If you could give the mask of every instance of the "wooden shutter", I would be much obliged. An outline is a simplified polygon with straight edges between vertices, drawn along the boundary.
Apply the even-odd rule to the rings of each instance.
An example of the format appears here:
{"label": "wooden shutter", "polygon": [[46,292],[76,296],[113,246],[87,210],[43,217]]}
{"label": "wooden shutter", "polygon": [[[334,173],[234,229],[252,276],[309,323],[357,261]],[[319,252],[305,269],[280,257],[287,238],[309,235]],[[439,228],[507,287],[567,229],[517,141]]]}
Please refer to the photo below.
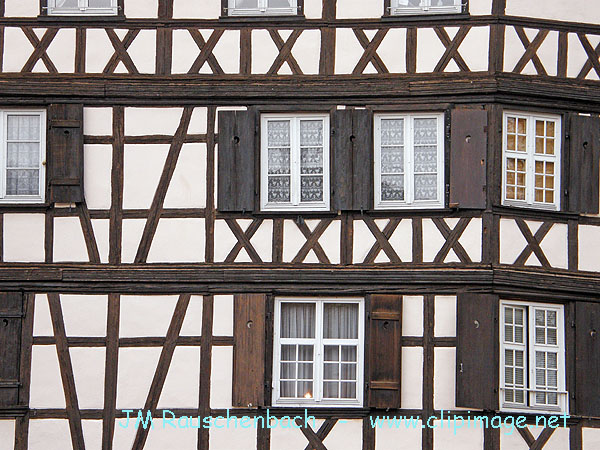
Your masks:
{"label": "wooden shutter", "polygon": [[600,304],[589,302],[576,302],[576,309],[575,339],[576,353],[576,381],[575,385],[576,405],[576,415],[600,417],[600,379],[598,375],[600,371]]}
{"label": "wooden shutter", "polygon": [[402,320],[401,316],[402,308],[402,295],[372,295],[370,299],[369,330],[366,353],[368,357],[368,399],[367,403],[369,407],[378,408],[401,408],[401,356]]}
{"label": "wooden shutter", "polygon": [[469,208],[486,209],[486,176],[487,144],[487,111],[480,109],[453,109],[451,116],[450,179],[450,205],[462,208]]}
{"label": "wooden shutter", "polygon": [[476,409],[493,410],[498,410],[499,362],[499,344],[498,323],[499,303],[497,295],[487,294],[463,293],[458,295],[457,348],[456,371],[456,406]]}
{"label": "wooden shutter", "polygon": [[49,106],[48,113],[48,159],[49,201],[56,203],[75,203],[84,201],[83,186],[83,104],[54,104]]}
{"label": "wooden shutter", "polygon": [[359,211],[371,209],[373,194],[373,120],[372,111],[365,109],[359,109],[337,110],[333,113],[332,141],[333,149],[333,210],[352,210]]}
{"label": "wooden shutter", "polygon": [[218,138],[218,189],[217,204],[220,211],[232,211],[253,212],[255,203],[255,186],[259,186],[255,179],[256,125],[256,111],[220,111],[218,118],[219,125]]}
{"label": "wooden shutter", "polygon": [[20,365],[20,348],[23,307],[22,302],[22,295],[19,293],[0,293],[0,408],[17,406],[20,383],[19,381]]}
{"label": "wooden shutter", "polygon": [[234,297],[234,350],[233,373],[233,406],[245,408],[263,406],[265,405],[265,355],[266,351],[265,340],[265,329],[266,295],[262,294],[241,294]]}
{"label": "wooden shutter", "polygon": [[600,118],[594,117],[571,115],[570,120],[569,178],[568,199],[569,212],[599,214],[599,166],[600,142]]}

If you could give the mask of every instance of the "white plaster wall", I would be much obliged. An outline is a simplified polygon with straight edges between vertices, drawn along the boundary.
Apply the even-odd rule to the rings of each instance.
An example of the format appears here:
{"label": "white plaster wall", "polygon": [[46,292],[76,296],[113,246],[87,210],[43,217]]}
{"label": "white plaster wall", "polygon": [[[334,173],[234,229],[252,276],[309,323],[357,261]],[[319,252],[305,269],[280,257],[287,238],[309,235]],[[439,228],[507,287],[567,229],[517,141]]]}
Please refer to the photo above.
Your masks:
{"label": "white plaster wall", "polygon": [[71,437],[68,420],[64,419],[32,419],[29,423],[28,450],[68,450],[72,449]]}
{"label": "white plaster wall", "polygon": [[336,28],[336,43],[335,66],[335,74],[351,74],[359,61],[364,51],[351,28]]}
{"label": "white plaster wall", "polygon": [[469,13],[472,15],[487,15],[491,14],[492,0],[469,0]]}
{"label": "white plaster wall", "polygon": [[43,262],[45,258],[44,246],[45,228],[45,214],[3,214],[3,258],[5,262]]}
{"label": "white plaster wall", "polygon": [[208,109],[207,107],[195,107],[193,110],[188,129],[188,134],[205,134],[207,131]]}
{"label": "white plaster wall", "polygon": [[[273,63],[279,52],[273,40],[267,30],[252,30],[252,74],[263,74],[267,73]],[[286,62],[283,67],[287,66]],[[281,30],[278,31],[283,34]]]}
{"label": "white plaster wall", "polygon": [[[424,219],[422,223],[423,235],[423,262],[432,262],[446,241],[431,219]],[[448,225],[452,228],[452,225]]]}
{"label": "white plaster wall", "polygon": [[[26,62],[33,51],[33,47],[28,39],[20,28],[10,27],[6,27],[5,29],[3,63],[3,72],[20,72]],[[20,2],[20,0],[10,0],[13,2]],[[7,14],[9,9],[9,3],[7,3]]]}
{"label": "white plaster wall", "polygon": [[53,336],[53,327],[50,314],[48,302],[46,294],[35,294],[34,321],[33,336]]}
{"label": "white plaster wall", "polygon": [[216,19],[220,17],[221,13],[221,3],[218,1],[207,1],[199,2],[196,0],[174,0],[173,13],[175,18],[184,18],[191,19],[195,18],[202,19]]}
{"label": "white plaster wall", "polygon": [[98,248],[101,263],[108,263],[109,251],[109,243],[110,221],[107,219],[92,219],[92,226]]}
{"label": "white plaster wall", "polygon": [[150,248],[147,260],[149,263],[158,262],[204,262],[205,240],[205,228],[204,219],[170,219],[164,218],[159,220],[158,226]]}
{"label": "white plaster wall", "polygon": [[419,347],[402,347],[401,384],[401,405],[402,409],[422,409],[423,368],[423,348]]}
{"label": "white plaster wall", "polygon": [[306,18],[311,19],[317,19],[322,17],[322,0],[304,0],[304,14]]}
{"label": "white plaster wall", "polygon": [[106,348],[81,348],[77,347],[69,349],[73,368],[73,372],[79,407],[82,409],[102,409],[104,405],[104,380]]}
{"label": "white plaster wall", "polygon": [[[432,72],[445,51],[445,47],[437,36],[432,28],[419,28],[417,31],[417,72]],[[444,27],[452,40],[458,29],[457,27]],[[452,59],[445,70],[446,72],[457,71],[456,63]]]}
{"label": "white plaster wall", "polygon": [[578,235],[579,239],[578,254],[579,252],[579,269],[585,271],[600,271],[600,227],[588,225],[579,225]]}
{"label": "white plaster wall", "polygon": [[142,235],[146,221],[145,219],[124,219],[122,226],[122,263],[132,263],[134,260]]}
{"label": "white plaster wall", "polygon": [[545,0],[543,8],[540,8],[538,3],[525,0],[507,0],[506,14],[549,19],[575,22],[600,23],[600,4],[584,0],[571,0],[567,2],[560,0]]}
{"label": "white plaster wall", "polygon": [[171,362],[159,401],[158,408],[197,408],[199,401],[199,388],[198,379],[200,368],[200,349],[197,347],[183,347],[179,346],[175,348]]}
{"label": "white plaster wall", "polygon": [[455,408],[455,362],[456,348],[435,348],[434,353],[434,409],[441,409],[450,410]]}
{"label": "white plaster wall", "polygon": [[[173,45],[172,68],[172,74],[187,74],[200,51],[197,45],[188,31],[189,30],[173,30]],[[175,6],[178,5],[176,1]]]}
{"label": "white plaster wall", "polygon": [[380,18],[383,14],[383,2],[377,1],[370,1],[366,2],[362,0],[339,0],[337,3],[337,18]]}
{"label": "white plaster wall", "polygon": [[[112,145],[92,145],[86,144],[84,147],[84,190],[87,206],[91,209],[109,209],[111,205],[111,182],[112,160]],[[84,118],[84,124],[86,119]]]}
{"label": "white plaster wall", "polygon": [[[403,262],[408,262],[412,261],[412,241],[413,239],[412,220],[402,220],[390,238],[389,243]],[[386,227],[380,227],[381,231]],[[381,251],[379,256],[385,253]]]}
{"label": "white plaster wall", "polygon": [[79,217],[59,217],[54,219],[54,235],[53,262],[61,262],[65,261],[72,262],[88,262],[89,258]]}
{"label": "white plaster wall", "polygon": [[321,34],[319,30],[304,30],[297,40],[292,49],[292,54],[296,60],[303,74],[318,74],[319,72],[320,49],[321,45]]}
{"label": "white plaster wall", "polygon": [[256,440],[257,430],[252,422],[245,423],[244,426],[252,425],[250,428],[243,428],[239,420],[236,428],[234,420],[230,421],[229,426],[227,426],[227,420],[219,420],[215,422],[215,426],[210,428],[209,432],[210,440],[210,450],[246,450],[256,448]]}
{"label": "white plaster wall", "polygon": [[594,450],[600,447],[600,429],[590,428],[582,428],[583,440],[583,450]]}
{"label": "white plaster wall", "polygon": [[125,409],[142,408],[145,404],[150,387],[157,365],[161,351],[160,347],[154,348],[119,348],[119,366],[117,382],[117,398],[116,405],[117,409]]}
{"label": "white plaster wall", "polygon": [[482,222],[481,218],[473,218],[470,222],[458,241],[463,247],[473,262],[481,262],[482,236]]}
{"label": "white plaster wall", "polygon": [[330,450],[362,450],[362,420],[339,420],[324,440],[324,445]]}
{"label": "white plaster wall", "polygon": [[362,263],[376,240],[367,226],[362,220],[355,220],[353,223],[353,263]]}
{"label": "white plaster wall", "polygon": [[103,428],[102,420],[82,420],[82,427],[85,445],[86,445],[86,449],[101,448],[102,442],[102,426]]}
{"label": "white plaster wall", "polygon": [[423,336],[423,296],[403,296],[402,303],[402,330],[403,336]]}
{"label": "white plaster wall", "polygon": [[[501,429],[501,436],[500,440],[501,446],[501,450],[527,450],[528,446],[527,445],[516,429],[512,430],[506,426]],[[558,427],[555,430],[551,437],[544,446],[545,450],[569,450],[569,429]],[[527,428],[531,431],[532,435],[536,438],[540,435],[543,430],[543,427],[528,426]],[[585,445],[583,447],[585,450]]]}
{"label": "white plaster wall", "polygon": [[[576,33],[568,33],[568,54],[567,77],[577,77],[584,65],[588,60],[588,56],[584,49],[578,36]],[[595,48],[599,40],[598,36],[591,35],[587,35],[591,45]],[[586,79],[599,80],[596,73],[593,69],[587,74]]]}
{"label": "white plaster wall", "polygon": [[76,46],[75,41],[75,29],[62,28],[56,35],[47,49],[47,54],[56,67],[59,73],[73,73],[75,66],[75,50]]}
{"label": "white plaster wall", "polygon": [[308,441],[299,429],[291,428],[289,424],[284,429],[279,422],[277,426],[271,429],[271,449],[275,450],[286,449],[297,449],[302,450],[308,445]]}
{"label": "white plaster wall", "polygon": [[390,73],[406,73],[406,29],[402,28],[390,28],[377,49],[377,53],[384,63]]}
{"label": "white plaster wall", "polygon": [[233,323],[234,317],[233,313],[234,309],[234,295],[214,295],[213,318],[213,336],[233,336]]}
{"label": "white plaster wall", "polygon": [[36,17],[39,13],[39,2],[35,0],[5,0],[5,17]]}
{"label": "white plaster wall", "polygon": [[158,10],[158,0],[127,0],[125,3],[125,16],[128,18],[156,18]]}
{"label": "white plaster wall", "polygon": [[65,408],[65,399],[62,384],[57,354],[55,345],[41,346],[32,346],[31,378],[30,395],[30,408]]}
{"label": "white plaster wall", "polygon": [[169,149],[169,145],[163,144],[133,145],[126,144],[124,147],[124,173],[123,196],[123,209],[149,209],[156,191],[163,169],[164,165]]}
{"label": "white plaster wall", "polygon": [[[227,30],[221,37],[213,50],[213,54],[221,67],[225,73],[234,74],[239,73],[240,51],[240,34],[239,30]],[[208,73],[212,73],[212,68],[211,70],[206,62],[204,68]],[[205,41],[208,41],[208,33],[205,38]]]}
{"label": "white plaster wall", "polygon": [[167,331],[179,296],[121,296],[120,305],[120,318],[119,333],[120,337],[155,336],[166,336]]}
{"label": "white plaster wall", "polygon": [[232,408],[232,387],[233,365],[233,347],[222,347],[214,346],[212,350],[211,387],[210,398],[210,404],[211,408]]}
{"label": "white plaster wall", "polygon": [[104,29],[87,29],[86,50],[86,71],[89,73],[101,73],[112,56],[115,52],[111,42]]}
{"label": "white plaster wall", "polygon": [[[147,450],[162,450],[170,448],[174,448],[184,450],[192,450],[197,449],[196,443],[199,430],[191,428],[184,428],[188,419],[183,419],[180,423],[181,428],[174,428],[169,424],[168,420],[171,416],[167,415],[167,421],[163,421],[162,417],[154,420],[154,427],[148,432],[148,439],[144,447]],[[197,417],[192,423],[197,424]],[[173,423],[178,424],[177,420]],[[126,449],[131,447],[122,447]]]}
{"label": "white plaster wall", "polygon": [[555,224],[541,242],[540,246],[545,255],[552,267],[567,269],[568,267],[568,228],[567,224]]}
{"label": "white plaster wall", "polygon": [[434,335],[437,337],[456,337],[456,296],[435,296],[435,318]]}
{"label": "white plaster wall", "polygon": [[415,420],[414,425],[410,424],[406,427],[405,423],[401,423],[399,428],[385,424],[381,427],[376,428],[375,450],[388,450],[392,449],[397,450],[420,450],[422,447],[422,422]]}
{"label": "white plaster wall", "polygon": [[200,336],[202,329],[202,318],[203,296],[191,296],[190,300],[180,333],[181,336]]}
{"label": "white plaster wall", "polygon": [[0,450],[13,450],[14,437],[15,431],[15,420],[5,419],[0,420],[0,435],[3,438],[0,442]]}
{"label": "white plaster wall", "polygon": [[84,107],[84,119],[83,123],[84,129],[84,135],[95,136],[112,136],[113,132],[112,115],[112,108],[108,107]]}
{"label": "white plaster wall", "polygon": [[[293,220],[285,220],[284,223],[283,257],[283,262],[291,262],[305,243],[306,239]],[[311,262],[311,256],[312,256],[313,261],[316,257],[310,254],[312,250],[311,251],[304,262]]]}
{"label": "white plaster wall", "polygon": [[434,421],[436,427],[433,432],[434,450],[460,449],[463,450],[479,450],[483,448],[483,429],[472,428],[465,427],[454,432],[454,427],[460,427],[460,420],[455,425],[452,420],[449,425],[445,419],[442,426],[442,421]]}
{"label": "white plaster wall", "polygon": [[[569,429],[561,427],[556,429],[551,437],[544,447],[545,450],[569,450],[570,446],[569,441]],[[540,426],[538,429],[541,434],[542,428]]]}
{"label": "white plaster wall", "polygon": [[[523,236],[516,223],[513,219],[500,219],[500,263],[505,264],[513,264],[528,243]],[[533,235],[536,232],[532,231]]]}
{"label": "white plaster wall", "polygon": [[178,128],[183,112],[183,108],[145,108],[129,107],[125,109],[125,135],[129,136],[152,135],[168,135],[173,136]]}
{"label": "white plaster wall", "polygon": [[[80,337],[91,336],[106,336],[106,329],[107,305],[108,299],[106,295],[80,295],[62,294],[60,298],[66,333],[67,336],[76,336]],[[36,307],[39,305],[36,300]]]}
{"label": "white plaster wall", "polygon": [[512,430],[508,427],[502,427],[500,435],[500,450],[529,450],[529,448],[521,436],[516,429],[516,428]]}
{"label": "white plaster wall", "polygon": [[204,208],[206,204],[206,144],[201,143],[199,144],[184,144],[179,155],[175,170],[167,191],[164,204],[164,208]]}
{"label": "white plaster wall", "polygon": [[487,71],[489,62],[488,58],[489,52],[489,27],[485,26],[481,27],[472,27],[459,47],[459,52],[460,54],[471,71]]}

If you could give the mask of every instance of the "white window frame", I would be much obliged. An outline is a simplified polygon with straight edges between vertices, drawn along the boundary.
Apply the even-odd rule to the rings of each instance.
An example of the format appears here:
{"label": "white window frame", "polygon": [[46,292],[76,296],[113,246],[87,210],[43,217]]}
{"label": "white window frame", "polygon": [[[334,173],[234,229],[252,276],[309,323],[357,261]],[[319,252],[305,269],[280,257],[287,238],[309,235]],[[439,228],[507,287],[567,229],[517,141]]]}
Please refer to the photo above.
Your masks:
{"label": "white window frame", "polygon": [[421,6],[417,7],[411,7],[401,6],[399,0],[391,0],[390,15],[406,15],[429,14],[452,14],[461,13],[463,10],[463,0],[454,0],[454,5],[450,6],[432,6],[432,0],[421,0]]}
{"label": "white window frame", "polygon": [[235,0],[228,0],[228,6],[227,10],[229,16],[265,15],[298,15],[298,4],[297,0],[292,0],[292,6],[287,8],[268,8],[268,0],[258,0],[258,8],[235,8]]}
{"label": "white window frame", "polygon": [[[444,177],[445,168],[444,161],[444,113],[426,114],[415,113],[413,114],[375,114],[374,119],[374,203],[375,209],[436,209],[443,208],[445,203],[444,188],[445,184]],[[381,199],[381,121],[387,119],[404,119],[404,179],[405,197],[404,201],[385,201]],[[437,119],[437,164],[438,168],[437,179],[438,187],[436,200],[414,200],[414,119],[429,119],[431,118]]]}
{"label": "white window frame", "polygon": [[[499,398],[500,410],[510,412],[525,412],[564,413],[568,411],[568,393],[566,387],[566,361],[564,305],[508,300],[500,300],[500,307],[500,381]],[[536,349],[545,349],[547,345],[535,344],[535,309],[552,310],[556,312],[557,328],[557,345],[558,349],[557,360],[558,371],[557,380],[558,407],[552,407],[545,405],[535,405],[535,355]],[[525,345],[521,346],[525,351],[524,361],[526,366],[524,371],[526,378],[525,384],[526,398],[526,405],[516,403],[508,403],[504,401],[504,393],[506,389],[505,376],[505,349],[515,349],[519,344],[505,343],[505,306],[512,306],[526,309],[526,320],[524,320],[524,339]]]}
{"label": "white window frame", "polygon": [[[261,211],[330,211],[330,206],[330,119],[328,114],[280,114],[270,113],[261,115]],[[318,202],[301,202],[301,189],[299,128],[301,120],[323,120],[323,200]],[[268,201],[268,133],[267,124],[269,120],[290,120],[290,169],[291,173],[290,190],[290,203],[273,203]]]}
{"label": "white window frame", "polygon": [[[333,406],[346,407],[359,407],[363,406],[364,390],[364,328],[365,324],[364,305],[364,298],[300,298],[287,297],[275,299],[275,306],[273,352],[273,379],[272,402],[273,406],[292,407],[329,407]],[[314,344],[313,361],[313,397],[308,399],[300,398],[280,398],[280,370],[282,337],[280,337],[281,307],[282,303],[316,303],[316,310],[315,339],[300,339],[292,338],[283,340],[302,344],[303,342]],[[326,343],[341,345],[351,343],[357,345],[357,362],[356,399],[322,399],[323,383],[323,354]],[[327,303],[353,303],[359,305],[358,322],[358,339],[323,339],[323,305]]]}
{"label": "white window frame", "polygon": [[[0,111],[2,118],[2,128],[0,132],[0,136],[2,151],[2,155],[0,158],[1,171],[0,176],[0,184],[1,188],[0,195],[0,203],[7,204],[43,203],[45,200],[45,176],[46,154],[46,110],[34,109],[36,110],[4,110]],[[27,195],[7,195],[7,151],[8,121],[7,119],[9,115],[25,115],[30,116],[34,115],[39,117],[40,125],[40,141],[39,164],[39,195],[35,196]]]}
{"label": "white window frame", "polygon": [[[503,116],[502,170],[502,205],[532,208],[556,211],[560,211],[561,183],[562,126],[561,115],[539,114],[533,114],[515,111],[504,111]],[[507,173],[507,157],[526,159],[526,200],[506,199],[507,185],[506,181]],[[535,161],[542,161],[553,162],[555,167],[554,182],[554,204],[535,202]],[[554,142],[555,148],[554,155],[535,154],[535,123],[536,119],[555,121],[555,131]],[[507,150],[508,122],[508,116],[527,120],[526,153]]]}
{"label": "white window frame", "polygon": [[118,8],[117,0],[111,0],[111,6],[102,8],[94,7],[89,7],[89,0],[78,0],[79,7],[75,8],[65,8],[56,6],[56,0],[48,0],[47,11],[47,15],[114,15],[118,15]]}

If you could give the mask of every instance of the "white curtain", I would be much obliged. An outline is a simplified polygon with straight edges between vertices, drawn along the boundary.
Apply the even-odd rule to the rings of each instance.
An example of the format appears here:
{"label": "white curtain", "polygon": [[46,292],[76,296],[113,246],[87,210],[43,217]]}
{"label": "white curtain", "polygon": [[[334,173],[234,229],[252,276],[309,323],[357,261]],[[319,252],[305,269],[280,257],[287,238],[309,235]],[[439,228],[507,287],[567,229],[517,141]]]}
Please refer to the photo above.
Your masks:
{"label": "white curtain", "polygon": [[315,338],[315,322],[316,318],[315,311],[317,306],[313,303],[281,303],[281,338]]}
{"label": "white curtain", "polygon": [[80,5],[78,5],[78,0],[56,0],[56,7],[59,8],[76,8]]}
{"label": "white curtain", "polygon": [[358,339],[358,304],[338,304],[326,303],[324,306],[323,331],[323,335],[325,339]]}
{"label": "white curtain", "polygon": [[40,126],[39,116],[15,115],[8,115],[7,120],[7,134],[6,187],[7,195],[39,195],[39,178]]}

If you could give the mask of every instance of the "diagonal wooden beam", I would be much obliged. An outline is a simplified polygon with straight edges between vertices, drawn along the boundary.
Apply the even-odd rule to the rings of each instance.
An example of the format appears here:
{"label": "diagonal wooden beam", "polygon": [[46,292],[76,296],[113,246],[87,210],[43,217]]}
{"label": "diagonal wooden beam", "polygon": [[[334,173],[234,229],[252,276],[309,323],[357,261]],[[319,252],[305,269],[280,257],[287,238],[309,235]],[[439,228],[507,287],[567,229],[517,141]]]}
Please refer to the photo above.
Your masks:
{"label": "diagonal wooden beam", "polygon": [[34,50],[20,72],[31,72],[38,60],[42,60],[47,69],[51,73],[58,73],[57,69],[47,54],[47,50],[59,30],[58,28],[48,28],[41,40],[39,39],[30,27],[20,27],[28,39],[34,47]]}
{"label": "diagonal wooden beam", "polygon": [[225,260],[225,262],[234,262],[241,249],[245,248],[252,261],[256,263],[262,263],[262,260],[253,246],[250,241],[251,237],[256,233],[263,221],[262,219],[254,219],[245,233],[241,228],[235,219],[226,219],[226,222],[238,241]]}
{"label": "diagonal wooden beam", "polygon": [[294,75],[302,75],[303,73],[299,65],[291,52],[293,46],[301,34],[303,30],[299,29],[294,30],[285,43],[278,31],[274,29],[269,29],[270,35],[279,50],[279,53],[272,65],[267,73],[271,75],[276,74],[283,64],[287,62]]}
{"label": "diagonal wooden beam", "polygon": [[525,238],[528,244],[527,246],[518,257],[514,263],[516,265],[524,265],[531,254],[533,252],[541,263],[543,267],[552,267],[541,249],[540,244],[553,225],[551,222],[544,222],[533,236],[527,224],[523,219],[517,218],[515,220],[521,232]]}
{"label": "diagonal wooden beam", "polygon": [[[158,363],[151,385],[143,411],[154,411],[157,407],[167,375],[183,322],[190,300],[192,294],[181,294],[175,308]],[[151,427],[138,427],[132,450],[142,450],[144,446]]]}
{"label": "diagonal wooden beam", "polygon": [[600,53],[600,42],[594,50],[587,37],[584,33],[578,33],[578,37],[588,57],[588,62],[587,60],[577,77],[579,79],[584,79],[591,70],[593,68],[598,76],[600,77],[600,63],[599,59]]}
{"label": "diagonal wooden beam", "polygon": [[119,345],[120,305],[120,294],[109,294],[108,301],[107,326],[105,365],[104,392],[103,426],[102,429],[102,450],[112,450],[115,425],[115,418],[117,391],[118,369]]}
{"label": "diagonal wooden beam", "polygon": [[323,233],[331,223],[333,219],[322,219],[313,232],[310,231],[310,230],[304,221],[296,222],[296,224],[307,240],[292,261],[292,262],[297,263],[303,262],[310,250],[312,249],[315,253],[320,263],[330,264],[330,261],[318,241]]}
{"label": "diagonal wooden beam", "polygon": [[80,410],[79,408],[72,366],[66,334],[59,294],[51,293],[48,296],[49,306],[54,333],[62,382],[66,404],[66,408],[69,424],[73,449],[78,450],[85,450]]}
{"label": "diagonal wooden beam", "polygon": [[382,41],[385,37],[389,29],[379,29],[371,41],[370,41],[362,29],[354,28],[354,33],[364,50],[364,52],[353,71],[354,75],[362,74],[370,61],[373,65],[378,73],[389,73],[389,71],[382,60],[377,53],[377,50]]}
{"label": "diagonal wooden beam", "polygon": [[523,28],[516,26],[514,28],[526,51],[525,52],[517,63],[512,73],[521,73],[529,61],[531,60],[533,63],[538,75],[547,75],[545,68],[537,55],[537,51],[546,38],[549,33],[549,30],[540,30],[532,42],[530,42]]}
{"label": "diagonal wooden beam", "polygon": [[434,262],[439,263],[443,263],[450,250],[453,249],[462,263],[471,263],[472,261],[462,245],[458,241],[471,220],[470,218],[461,218],[452,231],[443,219],[439,218],[433,218],[432,220],[446,241],[434,259]]}
{"label": "diagonal wooden beam", "polygon": [[[329,434],[339,419],[326,419],[319,429],[316,433],[316,435],[322,443]],[[311,443],[305,447],[305,450],[313,450]]]}
{"label": "diagonal wooden beam", "polygon": [[112,44],[115,51],[113,55],[105,67],[103,71],[104,74],[113,74],[120,61],[122,62],[130,73],[135,74],[139,74],[138,70],[127,52],[127,50],[136,38],[140,31],[139,29],[129,30],[121,42],[114,29],[106,28],[106,32]]}
{"label": "diagonal wooden beam", "polygon": [[535,439],[529,428],[525,427],[526,428],[517,427],[519,433],[522,437],[526,443],[528,447],[531,447],[535,441]]}
{"label": "diagonal wooden beam", "polygon": [[551,437],[553,434],[555,430],[555,428],[550,427],[546,427],[540,434],[533,444],[533,445],[530,446],[530,450],[542,450],[545,445]]}
{"label": "diagonal wooden beam", "polygon": [[446,48],[445,52],[434,69],[434,72],[443,72],[451,60],[454,59],[454,60],[461,71],[466,72],[470,71],[470,69],[458,51],[458,49],[470,30],[470,26],[461,26],[452,41],[446,31],[443,27],[435,27],[434,30],[436,34]]}
{"label": "diagonal wooden beam", "polygon": [[327,450],[320,437],[314,431],[309,425],[304,428],[302,420],[298,419],[294,419],[295,422],[305,436],[309,442],[308,448],[314,450]]}
{"label": "diagonal wooden beam", "polygon": [[375,259],[382,249],[393,264],[402,262],[396,251],[394,249],[389,242],[389,240],[400,223],[402,219],[390,219],[389,223],[384,228],[383,233],[379,228],[373,219],[365,216],[363,219],[368,228],[376,239],[375,243],[365,258],[364,263],[374,263]]}
{"label": "diagonal wooden beam", "polygon": [[175,169],[179,155],[185,139],[193,111],[193,107],[186,107],[183,111],[179,126],[176,132],[169,150],[160,180],[156,190],[141,240],[135,258],[135,263],[145,263],[150,249],[150,248],[162,211],[167,191]]}
{"label": "diagonal wooden beam", "polygon": [[83,202],[77,205],[77,209],[83,233],[90,262],[95,263],[100,263],[100,256],[89,212],[85,200]]}
{"label": "diagonal wooden beam", "polygon": [[215,47],[225,30],[223,29],[215,29],[207,41],[205,41],[199,30],[191,27],[188,31],[196,43],[196,44],[200,50],[200,53],[192,65],[187,74],[197,74],[203,66],[207,61],[214,74],[224,74],[224,72],[213,53]]}

